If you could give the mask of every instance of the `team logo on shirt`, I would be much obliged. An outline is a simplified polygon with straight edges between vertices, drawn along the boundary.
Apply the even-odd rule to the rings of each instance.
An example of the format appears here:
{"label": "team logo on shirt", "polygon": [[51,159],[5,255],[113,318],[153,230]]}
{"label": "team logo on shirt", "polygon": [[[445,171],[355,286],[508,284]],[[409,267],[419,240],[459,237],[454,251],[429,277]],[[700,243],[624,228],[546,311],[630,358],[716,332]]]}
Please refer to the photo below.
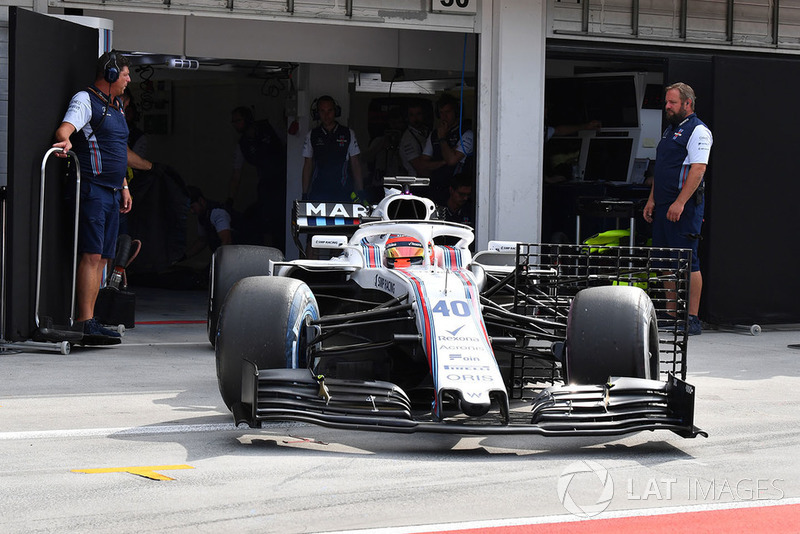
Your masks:
{"label": "team logo on shirt", "polygon": [[682,128],[678,130],[673,134],[673,140],[677,139],[677,138],[682,136],[683,130],[683,128]]}
{"label": "team logo on shirt", "polygon": [[343,134],[338,137],[336,141],[340,147],[343,147],[347,145],[347,137]]}

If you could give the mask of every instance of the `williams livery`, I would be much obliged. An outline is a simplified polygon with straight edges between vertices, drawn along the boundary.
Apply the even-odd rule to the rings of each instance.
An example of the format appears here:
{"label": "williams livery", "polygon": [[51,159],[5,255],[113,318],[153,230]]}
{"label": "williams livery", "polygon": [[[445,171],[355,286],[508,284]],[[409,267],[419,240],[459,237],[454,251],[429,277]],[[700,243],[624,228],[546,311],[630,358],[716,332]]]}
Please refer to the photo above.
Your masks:
{"label": "williams livery", "polygon": [[[472,253],[473,231],[467,226],[436,220],[434,203],[408,193],[415,180],[398,177],[392,182],[405,190],[391,190],[377,206],[296,202],[293,219],[295,240],[303,251],[302,235],[307,235],[314,258],[285,261],[281,252],[267,247],[225,246],[215,253],[211,273],[208,322],[209,339],[215,347],[219,389],[236,422],[259,428],[264,421],[299,421],[346,429],[404,432],[440,432],[466,434],[614,435],[645,430],[667,429],[687,438],[705,434],[693,425],[694,389],[686,381],[685,297],[688,266],[684,251],[660,251],[610,246],[602,256],[578,246],[493,242],[486,251]],[[678,318],[665,325],[658,322],[653,301],[679,309]],[[650,265],[671,263],[670,268],[650,273]]]}

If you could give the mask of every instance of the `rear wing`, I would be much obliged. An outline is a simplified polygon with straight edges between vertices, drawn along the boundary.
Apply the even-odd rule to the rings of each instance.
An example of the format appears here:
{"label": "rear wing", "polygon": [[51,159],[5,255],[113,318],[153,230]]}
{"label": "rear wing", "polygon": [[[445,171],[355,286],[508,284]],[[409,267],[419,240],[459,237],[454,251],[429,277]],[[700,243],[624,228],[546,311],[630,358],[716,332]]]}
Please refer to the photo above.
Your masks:
{"label": "rear wing", "polygon": [[358,203],[345,203],[302,201],[294,201],[292,213],[292,233],[294,241],[303,256],[305,252],[304,246],[300,241],[300,234],[322,234],[353,235],[361,223],[379,220],[379,218],[370,216],[370,208]]}

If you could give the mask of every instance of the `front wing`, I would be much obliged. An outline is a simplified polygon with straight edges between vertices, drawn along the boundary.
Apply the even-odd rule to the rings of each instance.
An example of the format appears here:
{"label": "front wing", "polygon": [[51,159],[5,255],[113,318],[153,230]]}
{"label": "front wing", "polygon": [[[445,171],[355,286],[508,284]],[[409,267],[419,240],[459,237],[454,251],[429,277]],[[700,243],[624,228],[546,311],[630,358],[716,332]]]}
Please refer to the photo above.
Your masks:
{"label": "front wing", "polygon": [[606,384],[594,386],[556,386],[545,389],[531,401],[513,404],[511,410],[497,410],[479,418],[453,414],[436,421],[430,413],[414,413],[410,400],[402,389],[390,382],[334,379],[315,376],[307,369],[258,370],[251,362],[244,362],[243,373],[242,403],[233,407],[235,421],[258,429],[264,421],[299,421],[339,429],[410,433],[419,432],[482,435],[511,434],[534,434],[546,436],[609,436],[649,430],[670,430],[683,437],[691,438],[707,434],[693,425],[694,387],[671,374],[666,382],[633,378],[610,378]]}

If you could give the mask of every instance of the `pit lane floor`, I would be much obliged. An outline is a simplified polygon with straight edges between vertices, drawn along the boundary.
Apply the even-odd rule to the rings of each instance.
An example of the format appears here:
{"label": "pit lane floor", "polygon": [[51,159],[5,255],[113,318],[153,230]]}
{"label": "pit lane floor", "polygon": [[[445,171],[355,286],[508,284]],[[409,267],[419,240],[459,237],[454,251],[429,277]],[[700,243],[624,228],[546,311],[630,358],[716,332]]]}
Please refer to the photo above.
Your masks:
{"label": "pit lane floor", "polygon": [[[39,351],[0,354],[0,532],[318,532],[395,527],[392,532],[443,530],[433,525],[486,526],[495,522],[571,521],[663,512],[739,508],[782,504],[793,510],[800,501],[800,461],[797,454],[800,435],[800,351],[787,346],[800,343],[800,327],[765,328],[759,337],[745,329],[709,330],[689,341],[689,382],[697,387],[696,421],[711,437],[686,440],[667,432],[641,433],[619,438],[544,438],[533,436],[460,437],[444,435],[341,432],[303,424],[278,424],[259,430],[234,427],[217,391],[213,352],[205,335],[205,292],[137,289],[137,327],[126,332],[122,345],[105,348],[74,348],[70,355]],[[714,532],[714,517],[699,515],[700,530]]]}

